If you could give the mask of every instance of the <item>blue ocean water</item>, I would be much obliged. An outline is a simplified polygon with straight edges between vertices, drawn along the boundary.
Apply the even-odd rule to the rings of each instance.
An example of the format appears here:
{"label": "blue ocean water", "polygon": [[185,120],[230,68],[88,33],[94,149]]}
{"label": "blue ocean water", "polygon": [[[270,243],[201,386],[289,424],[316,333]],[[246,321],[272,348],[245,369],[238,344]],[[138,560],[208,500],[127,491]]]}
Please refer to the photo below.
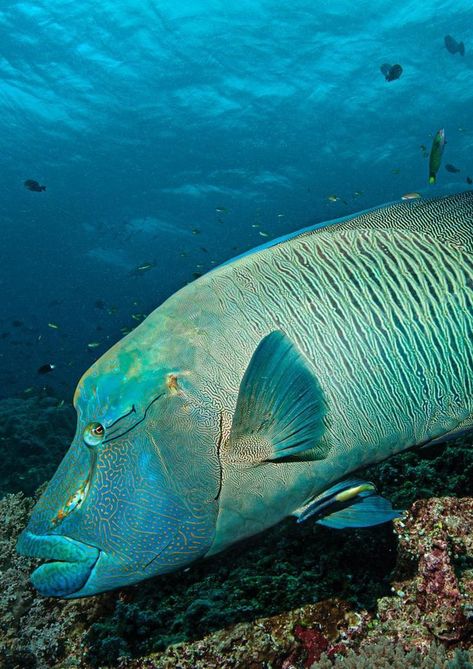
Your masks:
{"label": "blue ocean water", "polygon": [[[427,195],[462,190],[473,171],[472,144],[473,9],[467,0],[379,2],[340,0],[329,2],[257,0],[233,3],[210,0],[93,2],[60,0],[4,1],[0,7],[0,150],[2,165],[0,200],[0,394],[5,397],[47,384],[68,403],[78,378],[96,358],[170,294],[202,272],[251,247],[304,226],[397,199],[408,190]],[[437,185],[428,187],[428,151],[436,130],[444,127],[447,144]],[[403,75],[388,83],[379,70],[385,62],[402,64]],[[447,33],[465,43],[466,55],[449,53],[443,42]],[[46,185],[45,192],[31,192],[23,186],[27,178]],[[56,366],[51,374],[38,375],[37,369],[48,362]],[[453,163],[461,172],[446,172],[444,163]],[[154,264],[148,271],[135,269],[146,263]]]}

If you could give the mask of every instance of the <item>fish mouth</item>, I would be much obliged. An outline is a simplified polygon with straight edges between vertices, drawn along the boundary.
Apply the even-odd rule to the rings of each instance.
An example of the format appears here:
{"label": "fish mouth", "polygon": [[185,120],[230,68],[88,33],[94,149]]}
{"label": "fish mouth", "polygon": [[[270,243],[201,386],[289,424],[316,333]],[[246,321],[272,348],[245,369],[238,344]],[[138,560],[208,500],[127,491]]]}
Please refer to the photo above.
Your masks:
{"label": "fish mouth", "polygon": [[71,598],[85,586],[99,558],[101,552],[98,548],[88,545],[65,536],[55,535],[36,535],[25,529],[20,536],[17,543],[17,553],[30,557],[43,559],[48,561],[35,569],[30,578],[33,585],[42,596]]}

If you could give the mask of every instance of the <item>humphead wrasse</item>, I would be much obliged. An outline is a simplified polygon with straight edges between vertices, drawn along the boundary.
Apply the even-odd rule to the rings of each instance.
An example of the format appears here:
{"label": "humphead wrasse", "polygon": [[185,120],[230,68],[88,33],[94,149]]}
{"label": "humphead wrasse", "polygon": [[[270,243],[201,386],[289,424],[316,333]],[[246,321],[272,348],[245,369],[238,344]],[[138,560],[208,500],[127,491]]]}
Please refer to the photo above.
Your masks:
{"label": "humphead wrasse", "polygon": [[354,471],[411,447],[447,439],[470,429],[473,423],[473,197],[472,191],[444,198],[403,202],[309,228],[262,246],[215,269],[177,292],[99,359],[80,380],[74,399],[78,419],[76,437],[17,543],[20,553],[49,560],[34,571],[31,582],[43,594],[69,598],[86,596],[175,570],[268,528],[289,515],[334,527],[369,526],[397,516],[390,503],[376,494],[373,485],[355,477]]}

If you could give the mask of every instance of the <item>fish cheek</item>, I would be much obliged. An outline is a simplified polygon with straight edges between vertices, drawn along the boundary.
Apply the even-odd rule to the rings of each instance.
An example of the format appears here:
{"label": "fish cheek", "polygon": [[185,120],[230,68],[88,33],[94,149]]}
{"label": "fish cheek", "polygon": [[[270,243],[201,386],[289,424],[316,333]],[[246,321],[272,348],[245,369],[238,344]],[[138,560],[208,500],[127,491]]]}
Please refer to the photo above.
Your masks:
{"label": "fish cheek", "polygon": [[215,447],[214,422],[218,431],[218,419],[214,421],[194,403],[181,396],[171,395],[149,407],[145,420],[121,437],[101,444],[97,452],[95,467],[86,505],[81,509],[80,538],[101,549],[102,554],[88,587],[95,591],[109,589],[138,581],[153,575],[169,572],[188,564],[207,552],[214,538],[217,512],[217,497],[220,473]]}
{"label": "fish cheek", "polygon": [[214,499],[217,494],[220,480],[220,467],[217,449],[221,433],[220,415],[215,411],[200,404],[186,394],[170,396],[151,412],[145,428],[149,440],[154,444],[156,456],[159,460],[161,469],[171,489],[191,506]]}
{"label": "fish cheek", "polygon": [[166,483],[160,474],[150,445],[143,430],[133,430],[128,437],[106,444],[98,455],[93,480],[81,524],[82,533],[92,544],[97,546],[113,559],[117,569],[142,569],[169,541],[179,523],[181,512],[179,501],[174,499],[167,489]]}

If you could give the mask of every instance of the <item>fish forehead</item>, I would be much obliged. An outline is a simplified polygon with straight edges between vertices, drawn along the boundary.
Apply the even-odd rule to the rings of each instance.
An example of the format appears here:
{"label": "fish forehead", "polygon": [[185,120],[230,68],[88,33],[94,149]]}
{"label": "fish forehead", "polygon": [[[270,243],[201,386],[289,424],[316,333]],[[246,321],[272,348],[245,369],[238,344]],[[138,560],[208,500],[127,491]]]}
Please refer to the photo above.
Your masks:
{"label": "fish forehead", "polygon": [[165,310],[157,309],[142,323],[129,334],[109,349],[87,370],[78,383],[74,396],[74,404],[85,420],[101,418],[104,422],[113,421],[117,416],[131,410],[133,406],[137,407],[149,402],[164,387],[166,376],[176,370],[181,370],[192,364],[192,333],[190,328],[184,328],[182,323],[170,322]]}

